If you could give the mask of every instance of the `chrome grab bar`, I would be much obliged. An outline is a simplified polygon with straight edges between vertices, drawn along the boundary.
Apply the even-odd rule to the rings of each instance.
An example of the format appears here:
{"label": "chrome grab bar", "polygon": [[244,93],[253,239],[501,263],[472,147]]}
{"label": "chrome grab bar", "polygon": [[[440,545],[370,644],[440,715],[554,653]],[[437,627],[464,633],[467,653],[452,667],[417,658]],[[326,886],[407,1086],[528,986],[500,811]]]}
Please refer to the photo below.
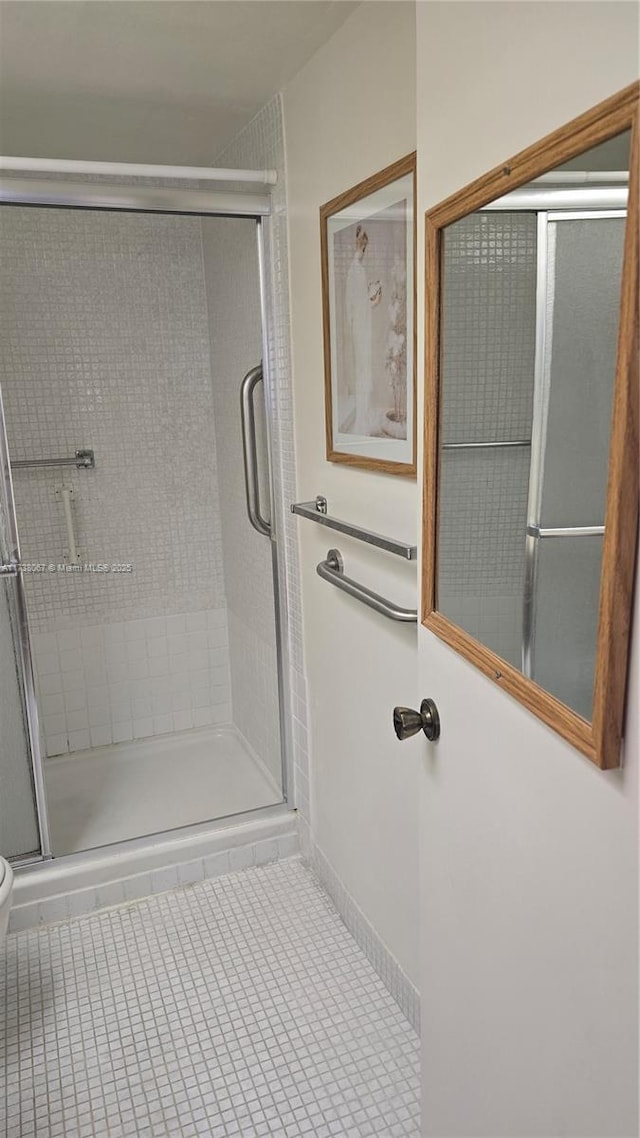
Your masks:
{"label": "chrome grab bar", "polygon": [[351,537],[370,544],[408,560],[415,560],[417,556],[417,547],[401,540],[389,538],[355,524],[343,521],[327,514],[327,499],[319,495],[314,501],[293,503],[290,508],[293,513],[345,534]]}
{"label": "chrome grab bar", "polygon": [[39,468],[57,466],[74,466],[78,469],[95,469],[95,457],[93,449],[80,449],[75,452],[74,458],[59,458],[24,460],[10,460],[11,470],[26,468]]}
{"label": "chrome grab bar", "polygon": [[344,564],[340,551],[334,548],[328,551],[326,559],[318,564],[316,568],[317,573],[321,578],[362,602],[364,604],[392,620],[407,623],[417,623],[417,610],[404,608],[397,605],[352,579],[344,575]]}
{"label": "chrome grab bar", "polygon": [[248,516],[251,524],[258,533],[271,538],[271,525],[260,512],[255,415],[253,393],[257,384],[263,380],[263,370],[261,364],[248,371],[241,384],[241,414],[245,485]]}

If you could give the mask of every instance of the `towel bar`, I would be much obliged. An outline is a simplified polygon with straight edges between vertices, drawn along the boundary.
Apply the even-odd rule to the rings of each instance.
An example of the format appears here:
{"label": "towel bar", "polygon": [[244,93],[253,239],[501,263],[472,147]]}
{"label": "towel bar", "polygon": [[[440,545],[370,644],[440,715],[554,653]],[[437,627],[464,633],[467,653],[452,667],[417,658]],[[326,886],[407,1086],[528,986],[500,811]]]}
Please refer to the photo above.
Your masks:
{"label": "towel bar", "polygon": [[55,466],[74,466],[80,469],[95,469],[95,457],[93,449],[80,449],[75,452],[74,458],[59,458],[24,460],[12,460],[10,463],[12,470],[27,468],[41,468]]}
{"label": "towel bar", "polygon": [[377,533],[351,523],[342,521],[327,514],[327,503],[326,498],[319,496],[313,501],[291,504],[291,512],[357,539],[402,557],[407,560],[417,560],[417,547],[406,542],[386,537]]}
{"label": "towel bar", "polygon": [[344,575],[344,564],[340,551],[334,548],[328,551],[326,559],[318,564],[316,570],[321,578],[350,595],[359,600],[364,604],[392,620],[407,623],[417,623],[417,610],[404,608],[399,606],[373,591]]}

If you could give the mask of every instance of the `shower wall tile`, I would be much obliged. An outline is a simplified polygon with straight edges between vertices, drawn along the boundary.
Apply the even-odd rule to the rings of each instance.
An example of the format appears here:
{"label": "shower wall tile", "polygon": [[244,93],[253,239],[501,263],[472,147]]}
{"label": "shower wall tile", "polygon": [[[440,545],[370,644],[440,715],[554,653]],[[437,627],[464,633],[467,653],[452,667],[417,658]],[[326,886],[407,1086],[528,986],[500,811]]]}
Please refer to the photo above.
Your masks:
{"label": "shower wall tile", "polygon": [[[0,364],[11,456],[16,460],[73,455],[78,447],[95,449],[96,469],[57,468],[15,470],[14,480],[24,562],[44,569],[25,573],[31,624],[36,631],[49,632],[171,614],[195,613],[225,605],[207,316],[203,271],[200,220],[195,218],[12,207],[0,213],[3,266],[0,297]],[[65,561],[67,542],[63,508],[56,491],[64,486],[74,489],[73,512],[82,569],[71,572]]]}
{"label": "shower wall tile", "polygon": [[281,785],[281,755],[277,663],[276,651],[274,639],[263,640],[256,628],[241,618],[230,608],[228,613],[230,656],[231,687],[234,712],[234,721],[247,741],[266,767],[277,785]]}
{"label": "shower wall tile", "polygon": [[[275,643],[274,610],[270,541],[254,530],[247,515],[240,402],[240,388],[244,375],[259,363],[263,354],[258,262],[255,223],[252,219],[206,219],[202,220],[205,274],[209,312],[214,411],[219,480],[223,563],[227,607],[256,628],[263,640]],[[264,410],[263,388],[260,384],[253,395],[259,447],[259,471],[267,469],[266,428]],[[269,509],[269,485],[265,477],[261,486],[261,508],[267,514]]]}
{"label": "shower wall tile", "polygon": [[443,359],[445,367],[443,429],[445,443],[520,441],[524,445],[514,448],[462,449],[445,452],[442,469],[439,552],[439,606],[445,615],[519,669],[522,664],[522,634],[526,528],[535,363],[535,318],[537,237],[534,213],[473,214],[447,229],[444,253]]}
{"label": "shower wall tile", "polygon": [[[242,447],[240,388],[243,376],[262,359],[262,334],[255,221],[240,219],[203,219],[203,247],[210,320],[213,391],[218,461],[224,570],[229,626],[229,655],[235,724],[277,783],[281,785],[281,763],[275,613],[271,542],[252,528],[247,515]],[[262,471],[268,468],[263,388],[258,386],[254,399]],[[262,509],[268,510],[269,487],[266,477],[261,488]]]}
{"label": "shower wall tile", "polygon": [[301,831],[307,833],[310,820],[310,805],[308,795],[309,756],[308,745],[297,732],[297,725],[306,726],[307,695],[302,624],[302,607],[297,523],[289,508],[298,497],[295,459],[290,319],[286,179],[286,162],[281,96],[267,104],[215,159],[217,165],[239,168],[269,168],[277,171],[277,182],[272,188],[272,206],[271,235],[267,242],[267,262],[271,267],[270,288],[272,301],[271,334],[268,345],[268,362],[272,379],[274,405],[273,426],[273,479],[277,530],[280,541],[280,589],[287,606],[288,622],[288,638],[285,648],[288,663],[289,715],[294,786],[293,797],[302,821]]}
{"label": "shower wall tile", "polygon": [[48,756],[65,753],[231,720],[231,687],[226,610],[222,608],[133,621],[124,621],[33,635],[33,647],[43,729]]}

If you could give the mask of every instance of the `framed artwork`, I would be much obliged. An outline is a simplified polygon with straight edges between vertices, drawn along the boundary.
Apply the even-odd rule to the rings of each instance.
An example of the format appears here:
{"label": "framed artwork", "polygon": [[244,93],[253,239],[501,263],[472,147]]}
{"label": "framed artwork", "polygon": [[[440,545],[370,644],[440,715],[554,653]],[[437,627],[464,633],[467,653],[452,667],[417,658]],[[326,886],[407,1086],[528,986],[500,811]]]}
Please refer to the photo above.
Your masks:
{"label": "framed artwork", "polygon": [[416,156],[414,152],[320,207],[325,377],[325,408],[327,460],[412,477],[416,476],[415,343],[415,187]]}

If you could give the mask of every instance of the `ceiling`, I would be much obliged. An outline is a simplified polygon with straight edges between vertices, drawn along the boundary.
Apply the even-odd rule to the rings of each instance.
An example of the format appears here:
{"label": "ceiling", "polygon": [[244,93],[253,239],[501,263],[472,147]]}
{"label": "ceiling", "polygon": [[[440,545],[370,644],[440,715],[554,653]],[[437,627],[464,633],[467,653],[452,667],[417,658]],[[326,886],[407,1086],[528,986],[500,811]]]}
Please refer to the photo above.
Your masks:
{"label": "ceiling", "polygon": [[358,5],[339,0],[111,0],[2,0],[0,7],[0,153],[16,156],[202,165],[211,163],[217,153],[301,68]]}

